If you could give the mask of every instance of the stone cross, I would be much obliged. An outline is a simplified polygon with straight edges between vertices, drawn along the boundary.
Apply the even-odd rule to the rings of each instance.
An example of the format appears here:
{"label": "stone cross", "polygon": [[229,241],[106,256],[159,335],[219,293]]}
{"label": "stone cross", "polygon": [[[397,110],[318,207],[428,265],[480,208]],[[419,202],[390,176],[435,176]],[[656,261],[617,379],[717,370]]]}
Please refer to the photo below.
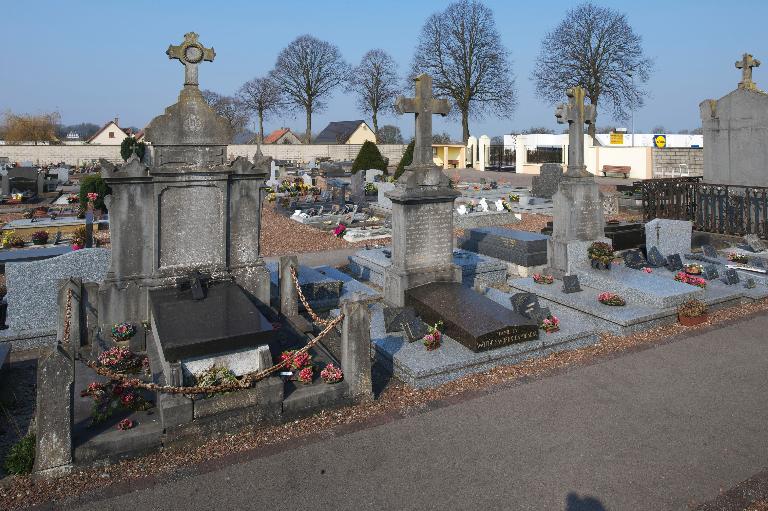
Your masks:
{"label": "stone cross", "polygon": [[213,48],[206,48],[198,42],[198,33],[190,32],[184,35],[184,40],[181,44],[176,46],[170,45],[166,52],[170,59],[178,59],[185,67],[185,80],[184,85],[198,86],[198,64],[204,61],[213,61],[215,57],[215,52]]}
{"label": "stone cross", "polygon": [[738,88],[747,89],[755,89],[756,85],[752,78],[752,67],[759,67],[761,63],[750,54],[745,53],[740,61],[736,61],[735,65],[737,69],[742,69],[742,80],[738,83]]}
{"label": "stone cross", "polygon": [[591,104],[585,105],[585,91],[580,85],[567,90],[568,103],[559,105],[555,113],[558,123],[563,124],[567,123],[569,127],[568,165],[565,175],[571,177],[585,177],[590,176],[584,164],[584,147],[583,124],[593,124],[595,117],[595,107]]}
{"label": "stone cross", "polygon": [[432,78],[426,74],[421,74],[414,79],[415,85],[415,98],[398,97],[395,104],[396,111],[401,114],[408,113],[415,113],[415,143],[412,164],[433,166],[432,135],[432,115],[437,114],[444,116],[448,114],[451,107],[447,99],[435,99],[432,95]]}

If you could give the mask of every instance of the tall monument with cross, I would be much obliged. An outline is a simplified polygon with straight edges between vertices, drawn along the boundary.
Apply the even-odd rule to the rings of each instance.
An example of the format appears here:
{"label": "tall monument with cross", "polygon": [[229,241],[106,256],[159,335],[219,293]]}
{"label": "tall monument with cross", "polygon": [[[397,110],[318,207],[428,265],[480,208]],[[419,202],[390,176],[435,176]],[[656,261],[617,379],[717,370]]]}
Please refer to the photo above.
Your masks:
{"label": "tall monument with cross", "polygon": [[761,63],[750,54],[744,53],[741,60],[735,62],[735,66],[742,71],[742,79],[738,84],[738,88],[753,90],[758,89],[755,83],[752,79],[752,69],[755,67],[759,67]]}
{"label": "tall monument with cross", "polygon": [[398,179],[393,190],[385,194],[392,202],[392,265],[386,270],[384,292],[385,298],[389,303],[400,306],[404,305],[406,290],[433,282],[461,282],[461,270],[453,262],[453,202],[461,194],[451,187],[449,179],[432,160],[432,115],[446,115],[451,109],[447,100],[433,98],[432,81],[430,75],[422,74],[415,78],[415,98],[398,97],[395,108],[402,114],[412,112],[415,116],[415,140],[413,161]]}
{"label": "tall monument with cross", "polygon": [[703,135],[703,175],[705,183],[716,184],[768,187],[768,175],[765,164],[768,159],[768,94],[758,88],[753,76],[755,69],[761,65],[760,61],[747,51],[734,64],[741,72],[741,78],[737,87],[719,99],[708,99],[701,102],[699,106]]}
{"label": "tall monument with cross", "polygon": [[558,186],[558,190],[553,197],[553,232],[548,244],[548,261],[549,271],[557,277],[574,273],[580,268],[587,265],[587,247],[594,241],[611,242],[604,236],[604,219],[602,199],[593,175],[588,172],[584,163],[584,125],[594,123],[595,111],[593,104],[585,105],[585,92],[582,87],[576,86],[565,91],[569,102],[556,107],[555,115],[559,123],[569,123],[568,167]]}
{"label": "tall monument with cross", "polygon": [[559,124],[568,124],[569,138],[567,171],[565,175],[571,177],[587,177],[591,175],[586,169],[584,162],[584,124],[593,124],[596,114],[594,105],[585,103],[585,91],[580,85],[567,90],[568,103],[557,106],[556,117]]}

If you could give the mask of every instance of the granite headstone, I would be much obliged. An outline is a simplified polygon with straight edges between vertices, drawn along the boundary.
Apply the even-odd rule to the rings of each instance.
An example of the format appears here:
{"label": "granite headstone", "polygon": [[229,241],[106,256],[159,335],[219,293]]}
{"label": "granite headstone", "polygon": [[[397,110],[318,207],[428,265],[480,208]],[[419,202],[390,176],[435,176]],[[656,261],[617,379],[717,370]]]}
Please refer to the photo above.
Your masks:
{"label": "granite headstone", "polygon": [[708,264],[703,266],[702,271],[702,277],[708,280],[713,280],[719,278],[719,272],[716,266],[712,264]]}
{"label": "granite headstone", "polygon": [[679,271],[683,269],[683,263],[680,254],[673,254],[667,257],[667,269],[670,271]]}
{"label": "granite headstone", "polygon": [[661,267],[666,266],[667,262],[666,258],[662,255],[657,247],[653,246],[648,252],[648,265],[654,267]]}
{"label": "granite headstone", "polygon": [[623,253],[623,257],[625,265],[628,268],[635,269],[639,270],[647,266],[647,262],[641,251],[636,249],[632,249],[634,250],[629,250]]}
{"label": "granite headstone", "polygon": [[725,273],[723,279],[724,282],[729,285],[733,285],[739,283],[740,279],[738,274],[736,270],[732,268],[728,268]]}
{"label": "granite headstone", "polygon": [[563,278],[563,287],[562,292],[568,294],[583,291],[581,290],[579,280],[577,275],[564,275]]}

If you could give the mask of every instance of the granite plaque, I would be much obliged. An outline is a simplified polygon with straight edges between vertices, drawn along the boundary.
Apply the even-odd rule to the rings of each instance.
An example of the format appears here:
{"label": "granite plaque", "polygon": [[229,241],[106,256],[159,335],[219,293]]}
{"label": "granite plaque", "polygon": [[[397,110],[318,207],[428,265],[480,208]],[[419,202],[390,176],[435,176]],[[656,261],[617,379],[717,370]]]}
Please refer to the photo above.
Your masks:
{"label": "granite plaque", "polygon": [[421,318],[429,324],[444,321],[445,334],[475,352],[481,352],[517,343],[539,339],[539,326],[536,321],[525,317],[511,310],[459,283],[435,282],[407,290],[405,294],[407,305],[414,307]]}
{"label": "granite plaque", "polygon": [[711,245],[703,245],[702,248],[703,254],[707,257],[716,259],[720,257],[716,249]]}
{"label": "granite plaque", "polygon": [[383,310],[385,329],[386,333],[399,332],[403,331],[403,324],[417,318],[415,310],[411,307],[385,307]]}
{"label": "granite plaque", "polygon": [[623,253],[623,257],[626,268],[637,269],[641,269],[647,266],[647,262],[641,251],[636,249],[632,249],[634,250],[629,250]]}
{"label": "granite plaque", "polygon": [[745,288],[750,289],[752,289],[756,287],[756,283],[754,279],[752,278],[747,278],[745,282]]}
{"label": "granite plaque", "polygon": [[766,247],[764,243],[757,235],[753,234],[748,235],[744,236],[744,240],[748,247],[754,252],[761,252],[766,250]]}
{"label": "granite plaque", "polygon": [[514,310],[523,316],[534,320],[540,323],[551,315],[549,308],[540,306],[537,295],[530,293],[522,292],[524,293],[517,293],[511,296],[510,299]]}
{"label": "granite plaque", "polygon": [[736,270],[732,268],[728,268],[725,272],[724,278],[723,279],[725,283],[729,285],[733,285],[739,283],[740,279],[738,274]]}
{"label": "granite plaque", "polygon": [[653,246],[648,252],[648,265],[652,267],[661,267],[666,266],[667,261],[665,257],[661,254],[657,247]]}
{"label": "granite plaque", "polygon": [[759,257],[753,257],[749,258],[749,265],[753,267],[753,268],[762,269],[766,269],[765,264],[763,259]]}
{"label": "granite plaque", "polygon": [[674,254],[667,257],[667,269],[670,271],[679,271],[683,269],[683,263],[680,254]]}
{"label": "granite plaque", "polygon": [[405,334],[408,341],[413,342],[420,340],[428,333],[428,326],[424,322],[417,318],[414,318],[402,323],[402,330]]}
{"label": "granite plaque", "polygon": [[579,280],[577,275],[564,275],[563,278],[563,287],[562,292],[568,294],[570,293],[581,292]]}
{"label": "granite plaque", "polygon": [[719,272],[716,266],[712,264],[708,264],[703,266],[702,271],[702,277],[708,280],[713,280],[719,278]]}

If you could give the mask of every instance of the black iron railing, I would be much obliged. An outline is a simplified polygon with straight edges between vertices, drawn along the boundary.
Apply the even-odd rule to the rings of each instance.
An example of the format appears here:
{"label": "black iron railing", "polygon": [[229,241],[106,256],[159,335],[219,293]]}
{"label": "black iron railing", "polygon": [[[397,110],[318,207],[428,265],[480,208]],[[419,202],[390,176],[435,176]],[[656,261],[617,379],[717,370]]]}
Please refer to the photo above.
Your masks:
{"label": "black iron railing", "polygon": [[516,150],[509,148],[507,148],[503,145],[489,145],[489,160],[486,168],[491,169],[514,168],[516,163]]}

